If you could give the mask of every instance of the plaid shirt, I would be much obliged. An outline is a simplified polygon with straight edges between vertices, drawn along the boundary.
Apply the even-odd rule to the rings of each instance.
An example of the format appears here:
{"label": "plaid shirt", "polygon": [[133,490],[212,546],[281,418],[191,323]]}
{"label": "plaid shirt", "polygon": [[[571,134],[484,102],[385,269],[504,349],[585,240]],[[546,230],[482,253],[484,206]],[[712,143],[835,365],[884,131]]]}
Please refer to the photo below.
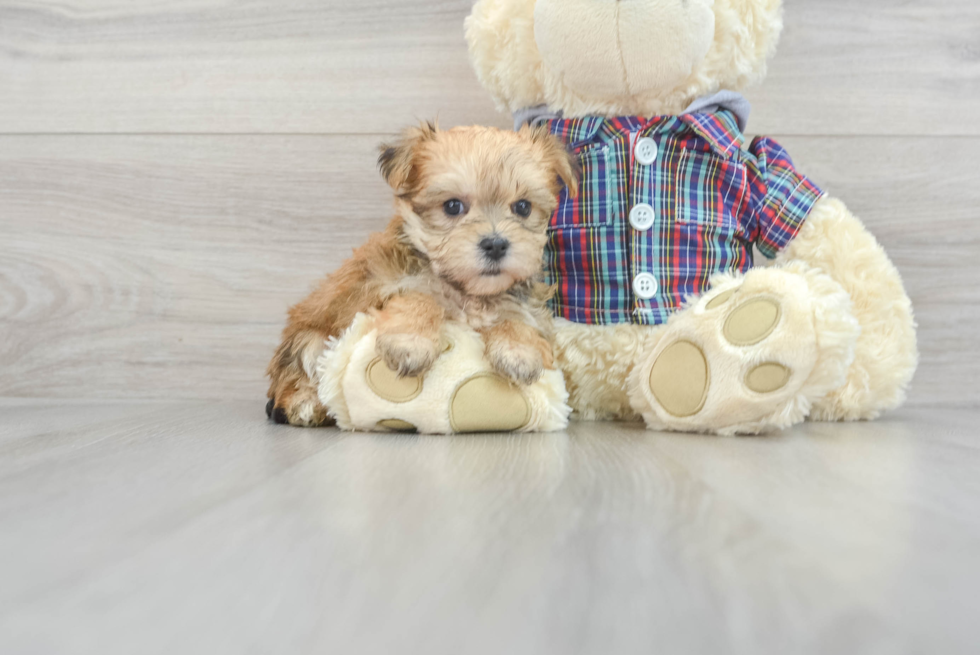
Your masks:
{"label": "plaid shirt", "polygon": [[[746,152],[742,147],[744,138],[732,113],[726,109],[713,113],[696,113],[647,119],[632,117],[546,120],[545,124],[577,154],[582,170],[580,193],[572,198],[565,189],[550,225],[546,264],[546,279],[558,289],[552,304],[555,315],[576,322],[594,324],[633,323],[655,325],[664,323],[689,296],[705,292],[711,275],[720,272],[744,272],[753,266],[753,244],[770,259],[797,234],[822,191],[797,171],[785,150],[771,138],[757,137]],[[629,222],[630,210],[641,203],[652,209],[653,225],[639,230]],[[656,144],[656,158],[649,166],[637,161],[636,142],[651,137]],[[633,287],[637,276],[643,274],[647,279],[646,290],[657,289],[653,298],[641,299]]]}

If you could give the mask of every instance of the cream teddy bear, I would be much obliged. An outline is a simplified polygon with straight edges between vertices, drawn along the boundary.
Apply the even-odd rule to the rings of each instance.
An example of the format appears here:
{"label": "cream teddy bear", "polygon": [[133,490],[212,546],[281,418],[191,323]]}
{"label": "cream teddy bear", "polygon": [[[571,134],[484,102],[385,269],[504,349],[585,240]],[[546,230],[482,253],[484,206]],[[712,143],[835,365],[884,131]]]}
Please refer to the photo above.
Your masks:
{"label": "cream teddy bear", "polygon": [[[744,141],[748,104],[738,91],[762,78],[782,27],[780,0],[478,0],[465,26],[473,64],[485,88],[522,123],[545,124],[577,153],[583,168],[579,196],[564,196],[553,219],[546,273],[558,291],[552,306],[560,321],[557,349],[573,408],[581,418],[629,419],[641,414],[650,428],[722,433],[758,433],[810,420],[868,420],[901,403],[918,361],[911,305],[897,271],[873,236],[847,208],[797,171],[786,151],[771,138]],[[776,265],[754,267],[753,246]]]}
{"label": "cream teddy bear", "polygon": [[[399,380],[375,365],[371,320],[364,316],[319,359],[320,398],[343,427],[441,432],[493,429],[547,430],[563,428],[570,408],[581,419],[644,420],[649,428],[726,434],[767,432],[805,420],[868,420],[901,403],[918,361],[911,305],[897,271],[875,239],[846,208],[798,171],[786,151],[772,139],[758,138],[747,144],[743,134],[750,106],[737,91],[762,78],[781,31],[781,2],[772,0],[478,0],[465,26],[476,74],[502,107],[514,112],[516,124],[545,125],[575,152],[582,167],[578,195],[564,191],[551,225],[544,272],[556,291],[552,305],[558,324],[556,350],[565,385],[554,374],[520,390],[491,377],[477,336],[463,327],[451,327],[457,347],[442,356],[423,380]],[[771,267],[754,267],[755,249],[775,262]]]}

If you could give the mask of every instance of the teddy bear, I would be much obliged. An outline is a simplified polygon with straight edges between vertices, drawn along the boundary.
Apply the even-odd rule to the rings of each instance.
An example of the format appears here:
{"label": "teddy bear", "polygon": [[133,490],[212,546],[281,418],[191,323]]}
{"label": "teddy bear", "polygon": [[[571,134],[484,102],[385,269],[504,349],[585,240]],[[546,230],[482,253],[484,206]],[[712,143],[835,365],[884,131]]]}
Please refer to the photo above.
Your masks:
{"label": "teddy bear", "polygon": [[[551,222],[544,266],[546,282],[553,286],[556,360],[564,380],[552,374],[521,390],[494,379],[483,359],[478,337],[461,326],[454,327],[457,347],[440,358],[423,380],[399,380],[375,365],[371,319],[363,317],[323,353],[318,366],[320,397],[342,427],[446,432],[489,429],[560,430],[570,414],[582,420],[643,420],[650,429],[731,435],[771,432],[805,421],[870,420],[902,403],[918,361],[913,310],[899,274],[880,245],[845,205],[799,171],[787,151],[770,137],[745,138],[750,105],[739,91],[762,79],[783,25],[780,0],[477,0],[465,23],[466,36],[476,75],[501,108],[512,112],[516,125],[544,126],[574,153],[581,168],[577,194],[564,190]],[[372,370],[386,382],[371,382]]]}
{"label": "teddy bear", "polygon": [[[798,171],[788,153],[772,138],[744,139],[750,104],[738,92],[762,79],[782,28],[781,0],[478,0],[465,24],[475,73],[500,106],[514,113],[516,123],[544,124],[578,155],[583,172],[578,197],[564,195],[553,219],[546,271],[557,292],[552,306],[559,321],[557,351],[575,413],[585,419],[644,419],[649,428],[726,434],[763,432],[787,427],[805,419],[826,421],[872,419],[902,402],[918,361],[913,312],[898,271],[880,245],[846,206]],[[774,265],[756,265],[755,250]]]}

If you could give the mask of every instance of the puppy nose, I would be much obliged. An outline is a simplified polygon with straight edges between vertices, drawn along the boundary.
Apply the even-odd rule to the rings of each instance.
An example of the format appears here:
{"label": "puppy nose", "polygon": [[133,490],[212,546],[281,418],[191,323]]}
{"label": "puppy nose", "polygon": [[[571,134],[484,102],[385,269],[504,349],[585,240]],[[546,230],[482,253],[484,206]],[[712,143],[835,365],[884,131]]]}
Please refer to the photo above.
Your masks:
{"label": "puppy nose", "polygon": [[506,255],[510,245],[508,240],[500,236],[496,236],[489,237],[485,237],[480,241],[479,246],[484,252],[486,257],[492,261],[500,261]]}

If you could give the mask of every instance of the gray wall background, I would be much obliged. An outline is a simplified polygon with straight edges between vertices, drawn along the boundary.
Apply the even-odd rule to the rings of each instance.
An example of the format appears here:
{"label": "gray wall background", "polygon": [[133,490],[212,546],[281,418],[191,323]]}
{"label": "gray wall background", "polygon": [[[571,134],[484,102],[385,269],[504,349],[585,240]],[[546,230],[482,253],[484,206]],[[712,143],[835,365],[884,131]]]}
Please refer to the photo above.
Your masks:
{"label": "gray wall background", "polygon": [[[261,399],[264,369],[284,320],[284,311],[367,236],[387,223],[391,198],[375,171],[375,145],[407,123],[437,115],[443,125],[478,123],[508,126],[470,70],[461,26],[470,0],[254,0],[231,3],[212,0],[24,0],[0,3],[0,396],[62,398]],[[782,43],[765,84],[748,92],[756,108],[748,131],[776,136],[789,150],[800,168],[849,205],[878,236],[902,272],[920,323],[921,367],[909,402],[920,405],[977,405],[980,359],[976,327],[980,321],[980,116],[980,4],[974,0],[906,2],[883,0],[789,0]]]}

